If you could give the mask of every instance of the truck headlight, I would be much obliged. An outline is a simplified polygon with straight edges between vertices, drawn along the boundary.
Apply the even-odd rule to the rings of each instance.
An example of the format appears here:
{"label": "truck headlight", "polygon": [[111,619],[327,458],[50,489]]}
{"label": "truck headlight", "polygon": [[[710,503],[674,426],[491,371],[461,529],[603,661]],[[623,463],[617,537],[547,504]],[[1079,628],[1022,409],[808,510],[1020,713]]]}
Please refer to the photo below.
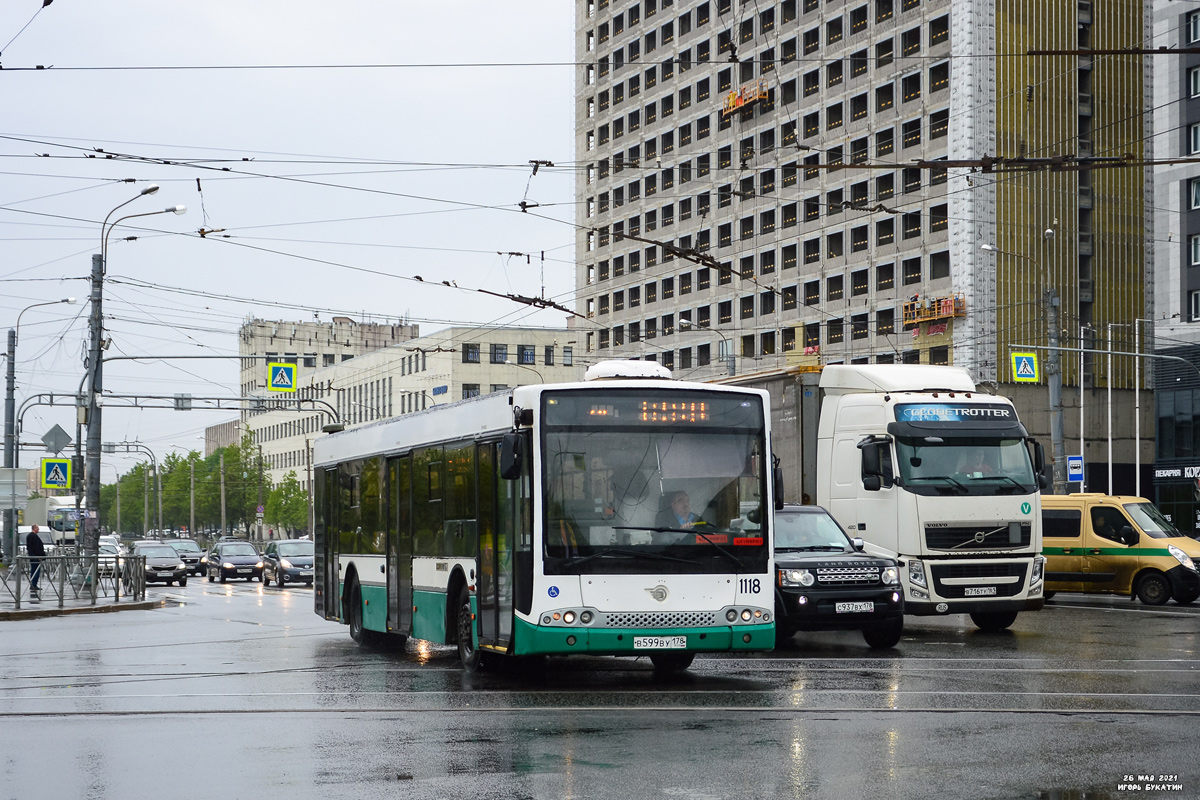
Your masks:
{"label": "truck headlight", "polygon": [[1033,564],[1031,579],[1030,583],[1033,587],[1038,584],[1043,580],[1045,563],[1046,559],[1041,555],[1035,557]]}
{"label": "truck headlight", "polygon": [[899,575],[897,567],[887,567],[882,571],[881,578],[881,582],[886,585],[891,585],[899,583]]}
{"label": "truck headlight", "polygon": [[781,569],[779,572],[781,586],[798,586],[811,587],[815,582],[815,577],[812,572],[806,569]]}
{"label": "truck headlight", "polygon": [[925,573],[923,562],[916,560],[911,560],[908,562],[909,580],[910,584],[928,588]]}
{"label": "truck headlight", "polygon": [[1174,545],[1168,545],[1168,551],[1180,564],[1189,569],[1196,569],[1195,564],[1191,557],[1186,553]]}

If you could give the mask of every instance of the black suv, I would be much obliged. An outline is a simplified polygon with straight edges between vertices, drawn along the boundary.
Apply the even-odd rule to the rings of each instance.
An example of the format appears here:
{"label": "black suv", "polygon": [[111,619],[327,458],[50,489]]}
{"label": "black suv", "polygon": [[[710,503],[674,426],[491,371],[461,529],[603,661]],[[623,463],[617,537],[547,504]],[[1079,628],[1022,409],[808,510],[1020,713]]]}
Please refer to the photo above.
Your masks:
{"label": "black suv", "polygon": [[789,504],[775,513],[774,550],[776,573],[775,601],[776,613],[776,645],[783,646],[800,630],[860,629],[870,648],[891,648],[900,640],[903,627],[903,596],[897,561],[862,553],[862,539],[849,539],[838,523],[821,507]]}

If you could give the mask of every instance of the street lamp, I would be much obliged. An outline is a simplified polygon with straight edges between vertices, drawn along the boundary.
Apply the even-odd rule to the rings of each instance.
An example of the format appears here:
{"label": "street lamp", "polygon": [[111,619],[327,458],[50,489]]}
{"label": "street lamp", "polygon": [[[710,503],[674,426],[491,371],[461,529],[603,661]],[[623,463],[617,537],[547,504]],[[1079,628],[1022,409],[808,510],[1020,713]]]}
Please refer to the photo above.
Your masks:
{"label": "street lamp", "polygon": [[545,380],[539,371],[530,366],[516,363],[510,360],[505,360],[504,364],[508,366],[515,366],[535,372],[538,376],[540,382],[544,384]]}
{"label": "street lamp", "polygon": [[706,333],[710,332],[715,334],[721,338],[725,345],[725,354],[724,359],[727,363],[727,371],[729,376],[734,376],[736,373],[736,359],[733,348],[732,341],[719,330],[711,328],[702,328],[697,326],[689,319],[684,319],[680,318],[677,323],[680,328],[690,330],[694,332]]}
{"label": "street lamp", "polygon": [[[134,197],[116,206],[106,216],[101,227],[101,253],[93,258],[91,277],[91,312],[89,320],[89,390],[87,396],[87,436],[84,503],[89,519],[96,513],[99,505],[100,483],[101,410],[100,397],[102,390],[102,362],[103,316],[102,312],[103,280],[107,267],[107,242],[112,230],[124,220],[165,213],[184,214],[187,207],[178,204],[158,211],[126,215],[109,222],[117,211],[141,197],[158,193],[158,184],[151,184]],[[95,551],[94,531],[84,521],[84,551]]]}
{"label": "street lamp", "polygon": [[[6,468],[16,468],[15,406],[15,355],[21,316],[30,309],[42,306],[76,303],[74,296],[59,300],[35,303],[25,307],[19,312],[16,323],[8,332],[7,351],[3,463]],[[16,530],[16,512],[15,506],[5,511],[5,528],[7,535],[4,545],[8,553],[13,554],[17,553]]]}
{"label": "street lamp", "polygon": [[[1050,416],[1053,457],[1054,494],[1064,494],[1066,487],[1066,464],[1063,415],[1061,394],[1062,384],[1059,349],[1058,322],[1059,299],[1056,290],[1051,287],[1046,269],[1037,260],[1022,254],[1002,250],[993,244],[981,244],[981,250],[1023,259],[1036,266],[1044,284],[1046,324],[1049,348],[1046,368],[1049,393]],[[1044,234],[1046,239],[1054,238],[1054,229],[1047,229]]]}

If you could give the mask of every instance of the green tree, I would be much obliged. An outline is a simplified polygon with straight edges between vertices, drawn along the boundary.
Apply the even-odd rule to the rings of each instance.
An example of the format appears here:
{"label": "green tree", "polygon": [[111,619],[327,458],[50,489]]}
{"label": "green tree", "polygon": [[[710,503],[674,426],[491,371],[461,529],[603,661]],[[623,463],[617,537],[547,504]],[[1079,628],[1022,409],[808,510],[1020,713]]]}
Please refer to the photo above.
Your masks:
{"label": "green tree", "polygon": [[292,470],[287,473],[279,484],[272,491],[266,506],[266,518],[271,524],[287,531],[289,539],[298,531],[306,531],[308,526],[308,510],[309,506],[308,493],[301,488],[296,472]]}

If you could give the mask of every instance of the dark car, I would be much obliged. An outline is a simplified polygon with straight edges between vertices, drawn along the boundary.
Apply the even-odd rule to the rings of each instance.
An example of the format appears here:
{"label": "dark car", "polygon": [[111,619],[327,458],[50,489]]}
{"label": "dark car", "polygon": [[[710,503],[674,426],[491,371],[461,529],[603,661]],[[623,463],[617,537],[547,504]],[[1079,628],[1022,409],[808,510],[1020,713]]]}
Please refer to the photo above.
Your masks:
{"label": "dark car", "polygon": [[783,646],[800,630],[860,630],[870,648],[891,648],[900,640],[903,627],[903,593],[899,581],[899,567],[895,560],[863,553],[861,539],[850,539],[824,508],[789,504],[775,513],[774,553],[777,576],[775,593],[777,646]]}
{"label": "dark car", "polygon": [[[186,586],[187,580],[187,568],[181,561],[177,552],[170,546],[159,542],[137,543],[133,550],[133,556],[145,556],[145,580],[147,584],[156,581],[164,581],[168,586],[177,581],[180,586]],[[127,587],[130,582],[126,581]]]}
{"label": "dark car", "polygon": [[201,564],[201,559],[204,554],[198,543],[190,539],[174,539],[166,542],[177,551],[181,559],[187,567],[189,574],[202,575],[205,567]]}
{"label": "dark car", "polygon": [[263,566],[263,584],[269,583],[274,579],[281,588],[286,584],[302,582],[309,586],[313,584],[314,543],[310,540],[284,540],[268,542],[262,556]]}
{"label": "dark car", "polygon": [[214,545],[207,555],[207,576],[210,583],[218,579],[223,583],[232,578],[244,579],[248,581],[255,578],[262,580],[263,562],[260,555],[253,545],[244,541],[223,541]]}

